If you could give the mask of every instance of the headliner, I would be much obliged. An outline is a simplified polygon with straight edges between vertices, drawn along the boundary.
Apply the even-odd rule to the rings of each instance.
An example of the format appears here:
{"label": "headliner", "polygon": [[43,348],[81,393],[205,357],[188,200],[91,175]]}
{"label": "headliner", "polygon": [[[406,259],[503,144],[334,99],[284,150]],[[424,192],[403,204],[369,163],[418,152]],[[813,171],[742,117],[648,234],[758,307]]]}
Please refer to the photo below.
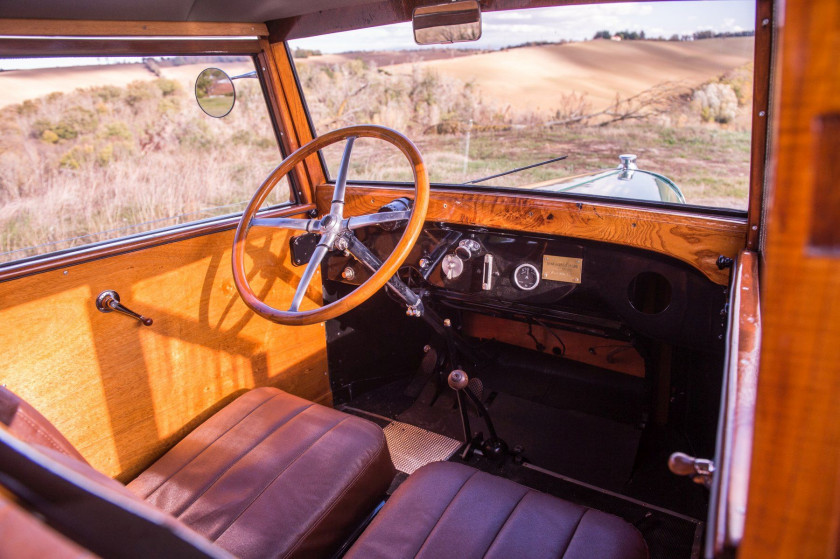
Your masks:
{"label": "headliner", "polygon": [[371,0],[28,0],[0,0],[0,17],[5,18],[92,20],[238,22],[262,22],[293,17],[323,11],[350,7],[371,3]]}

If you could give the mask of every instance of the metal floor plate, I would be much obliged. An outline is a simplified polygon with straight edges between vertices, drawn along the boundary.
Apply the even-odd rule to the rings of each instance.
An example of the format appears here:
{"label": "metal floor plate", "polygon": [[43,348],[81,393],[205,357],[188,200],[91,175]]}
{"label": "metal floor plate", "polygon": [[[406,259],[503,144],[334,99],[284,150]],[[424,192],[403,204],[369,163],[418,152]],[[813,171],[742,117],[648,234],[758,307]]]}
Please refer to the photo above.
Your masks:
{"label": "metal floor plate", "polygon": [[437,461],[444,461],[451,457],[462,443],[454,439],[405,423],[393,421],[384,428],[384,432],[392,460],[397,470],[410,474],[426,464]]}

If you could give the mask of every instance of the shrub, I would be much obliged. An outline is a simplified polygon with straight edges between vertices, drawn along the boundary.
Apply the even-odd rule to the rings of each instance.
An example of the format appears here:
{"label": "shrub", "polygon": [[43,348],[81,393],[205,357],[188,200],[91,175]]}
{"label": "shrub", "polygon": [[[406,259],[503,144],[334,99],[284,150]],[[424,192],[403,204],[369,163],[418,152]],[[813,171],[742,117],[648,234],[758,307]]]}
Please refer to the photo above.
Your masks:
{"label": "shrub", "polygon": [[132,140],[132,135],[128,127],[123,121],[116,121],[106,125],[104,134],[102,135],[106,138],[117,138],[125,140]]}
{"label": "shrub", "polygon": [[59,141],[59,137],[56,133],[51,130],[44,130],[42,134],[41,133],[41,138],[44,142],[48,143],[53,144],[57,143]]}
{"label": "shrub", "polygon": [[64,117],[56,126],[55,132],[64,139],[70,139],[57,130],[60,128],[66,131],[67,134],[75,137],[81,134],[86,134],[94,132],[98,126],[98,117],[96,113],[80,106],[74,106],[67,110]]}
{"label": "shrub", "polygon": [[126,88],[127,92],[126,101],[129,106],[135,107],[144,101],[154,98],[155,94],[151,84],[149,82],[139,81],[135,81],[128,84]]}
{"label": "shrub", "polygon": [[16,112],[21,116],[29,116],[35,114],[40,107],[41,103],[39,99],[33,100],[25,100],[20,104],[16,106]]}
{"label": "shrub", "polygon": [[77,170],[80,168],[80,164],[76,158],[74,153],[75,152],[71,151],[64,154],[61,158],[59,162],[59,167],[71,170]]}
{"label": "shrub", "polygon": [[96,160],[98,165],[102,167],[106,166],[113,160],[114,156],[114,147],[112,144],[108,144],[101,148],[97,154]]}
{"label": "shrub", "polygon": [[176,94],[180,91],[181,87],[177,81],[168,79],[162,78],[154,81],[165,97]]}
{"label": "shrub", "polygon": [[110,101],[119,98],[122,94],[122,89],[118,87],[110,85],[103,85],[105,86],[94,87],[89,90],[96,96],[103,101]]}
{"label": "shrub", "polygon": [[43,119],[38,119],[33,122],[31,126],[31,132],[32,136],[37,138],[41,138],[44,132],[51,129],[53,125],[49,120]]}
{"label": "shrub", "polygon": [[698,106],[701,118],[704,122],[711,122],[726,123],[732,121],[736,115],[738,104],[737,96],[730,85],[721,83],[709,83],[694,91],[693,99],[694,103]]}

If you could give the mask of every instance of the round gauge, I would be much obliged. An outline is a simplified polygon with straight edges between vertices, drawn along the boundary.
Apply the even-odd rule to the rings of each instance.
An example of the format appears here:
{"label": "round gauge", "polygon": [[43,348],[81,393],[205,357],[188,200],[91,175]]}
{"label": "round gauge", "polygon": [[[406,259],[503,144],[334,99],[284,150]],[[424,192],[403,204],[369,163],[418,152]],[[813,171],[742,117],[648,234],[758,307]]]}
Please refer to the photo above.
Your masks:
{"label": "round gauge", "polygon": [[516,286],[523,290],[533,290],[539,285],[540,277],[539,272],[535,266],[531,264],[522,264],[515,269],[513,279]]}
{"label": "round gauge", "polygon": [[460,276],[464,269],[464,263],[459,257],[454,254],[448,254],[444,256],[442,263],[442,273],[447,279],[452,280]]}

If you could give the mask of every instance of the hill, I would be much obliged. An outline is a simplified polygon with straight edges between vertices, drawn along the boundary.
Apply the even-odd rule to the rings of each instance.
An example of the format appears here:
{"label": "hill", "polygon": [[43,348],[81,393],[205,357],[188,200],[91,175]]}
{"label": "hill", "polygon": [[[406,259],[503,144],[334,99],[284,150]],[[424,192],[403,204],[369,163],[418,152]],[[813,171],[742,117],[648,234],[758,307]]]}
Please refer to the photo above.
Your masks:
{"label": "hill", "polygon": [[[124,87],[134,81],[149,81],[159,78],[142,63],[101,65],[38,69],[0,72],[0,108],[27,100],[40,98],[55,92],[69,92],[76,89],[99,86],[107,86]],[[249,62],[243,63],[224,63],[214,64],[206,63],[190,64],[160,68],[161,77],[176,80],[187,90],[192,90],[197,74],[206,67],[215,65],[220,66],[232,75],[253,71],[253,65]]]}
{"label": "hill", "polygon": [[474,83],[483,95],[502,102],[516,99],[518,106],[529,105],[535,112],[550,112],[555,110],[558,96],[571,93],[586,94],[594,109],[601,109],[614,102],[617,94],[628,97],[665,82],[674,82],[692,88],[751,61],[753,50],[753,37],[738,37],[685,42],[596,40],[576,43],[515,48],[448,59],[440,59],[388,66],[387,70],[396,73],[408,73],[416,66],[428,67],[443,75]]}

